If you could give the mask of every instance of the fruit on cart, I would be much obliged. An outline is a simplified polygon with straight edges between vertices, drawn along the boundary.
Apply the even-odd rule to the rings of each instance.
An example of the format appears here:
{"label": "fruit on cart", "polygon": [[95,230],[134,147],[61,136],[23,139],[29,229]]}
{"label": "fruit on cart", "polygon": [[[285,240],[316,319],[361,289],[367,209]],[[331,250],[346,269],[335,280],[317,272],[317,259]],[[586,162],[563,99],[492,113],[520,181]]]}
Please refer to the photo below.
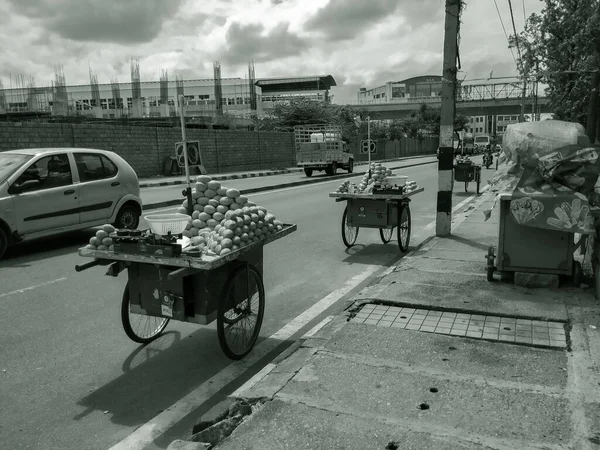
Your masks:
{"label": "fruit on cart", "polygon": [[91,239],[90,237],[89,244],[85,247],[90,249],[99,250],[114,250],[113,242],[112,238],[108,236],[117,230],[110,224],[106,224],[101,227]]}
{"label": "fruit on cart", "polygon": [[372,163],[370,167],[371,172],[371,176],[369,176],[369,171],[366,172],[358,186],[357,191],[360,193],[368,193],[372,192],[374,188],[390,188],[391,184],[388,179],[391,176],[393,176],[393,172],[380,163]]}
{"label": "fruit on cart", "polygon": [[404,190],[405,193],[409,193],[412,192],[418,188],[416,181],[407,181],[405,185]]}
{"label": "fruit on cart", "polygon": [[[237,189],[228,188],[209,176],[205,175],[198,177],[191,194],[194,201],[192,217],[182,234],[192,239],[199,236],[203,237],[204,241],[202,250],[207,251],[214,255],[224,254],[234,249],[236,250],[252,243],[257,242],[282,229],[282,223],[278,220],[263,207],[258,206],[252,202]],[[188,214],[186,198],[178,210],[179,213]],[[191,245],[195,248],[200,248],[200,244]]]}

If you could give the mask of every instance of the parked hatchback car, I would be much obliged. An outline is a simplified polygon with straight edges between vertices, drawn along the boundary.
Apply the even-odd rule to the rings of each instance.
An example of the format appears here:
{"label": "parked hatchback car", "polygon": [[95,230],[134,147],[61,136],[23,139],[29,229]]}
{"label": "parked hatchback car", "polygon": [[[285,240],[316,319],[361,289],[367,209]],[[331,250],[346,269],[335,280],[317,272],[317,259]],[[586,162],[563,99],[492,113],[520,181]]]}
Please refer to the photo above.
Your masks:
{"label": "parked hatchback car", "polygon": [[137,228],[142,209],[139,184],[136,173],[124,159],[110,151],[74,148],[46,148],[42,149],[23,149],[0,152],[0,259],[9,246],[18,242],[69,231],[111,223],[118,228]]}

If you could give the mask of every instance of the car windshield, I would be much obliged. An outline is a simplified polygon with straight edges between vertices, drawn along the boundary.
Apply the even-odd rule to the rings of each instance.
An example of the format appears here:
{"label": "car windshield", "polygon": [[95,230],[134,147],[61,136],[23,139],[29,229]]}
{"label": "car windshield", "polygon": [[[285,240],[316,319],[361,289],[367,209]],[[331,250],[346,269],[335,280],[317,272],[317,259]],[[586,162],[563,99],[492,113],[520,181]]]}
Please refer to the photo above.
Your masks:
{"label": "car windshield", "polygon": [[32,155],[27,155],[12,153],[2,152],[4,153],[0,153],[0,183],[4,183],[14,172],[26,162],[32,158]]}

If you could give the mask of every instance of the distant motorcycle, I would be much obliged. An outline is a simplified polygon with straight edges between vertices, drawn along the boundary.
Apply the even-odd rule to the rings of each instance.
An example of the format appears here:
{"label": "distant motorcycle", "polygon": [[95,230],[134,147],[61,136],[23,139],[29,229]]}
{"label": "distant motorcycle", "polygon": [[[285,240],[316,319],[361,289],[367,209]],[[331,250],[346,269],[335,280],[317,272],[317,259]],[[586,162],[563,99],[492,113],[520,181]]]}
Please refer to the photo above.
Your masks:
{"label": "distant motorcycle", "polygon": [[485,169],[489,169],[493,162],[493,157],[491,152],[486,152],[483,157],[483,165],[487,168]]}

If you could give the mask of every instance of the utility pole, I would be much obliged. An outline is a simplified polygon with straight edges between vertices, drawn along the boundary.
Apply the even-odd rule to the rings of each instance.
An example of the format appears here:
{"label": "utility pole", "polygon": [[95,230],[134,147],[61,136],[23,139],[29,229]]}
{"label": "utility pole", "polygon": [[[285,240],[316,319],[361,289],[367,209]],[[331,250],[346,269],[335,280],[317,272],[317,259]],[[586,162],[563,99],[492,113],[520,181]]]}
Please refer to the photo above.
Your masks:
{"label": "utility pole", "polygon": [[458,35],[462,0],[445,0],[445,24],[443,62],[441,109],[440,132],[440,147],[438,167],[438,183],[436,229],[436,236],[449,236],[451,231],[452,196],[453,186],[453,139],[456,104],[455,91],[457,79]]}
{"label": "utility pole", "polygon": [[527,79],[527,74],[528,73],[524,72],[524,78],[523,82],[521,110],[520,115],[520,122],[524,122],[525,120],[525,105],[526,99]]}

